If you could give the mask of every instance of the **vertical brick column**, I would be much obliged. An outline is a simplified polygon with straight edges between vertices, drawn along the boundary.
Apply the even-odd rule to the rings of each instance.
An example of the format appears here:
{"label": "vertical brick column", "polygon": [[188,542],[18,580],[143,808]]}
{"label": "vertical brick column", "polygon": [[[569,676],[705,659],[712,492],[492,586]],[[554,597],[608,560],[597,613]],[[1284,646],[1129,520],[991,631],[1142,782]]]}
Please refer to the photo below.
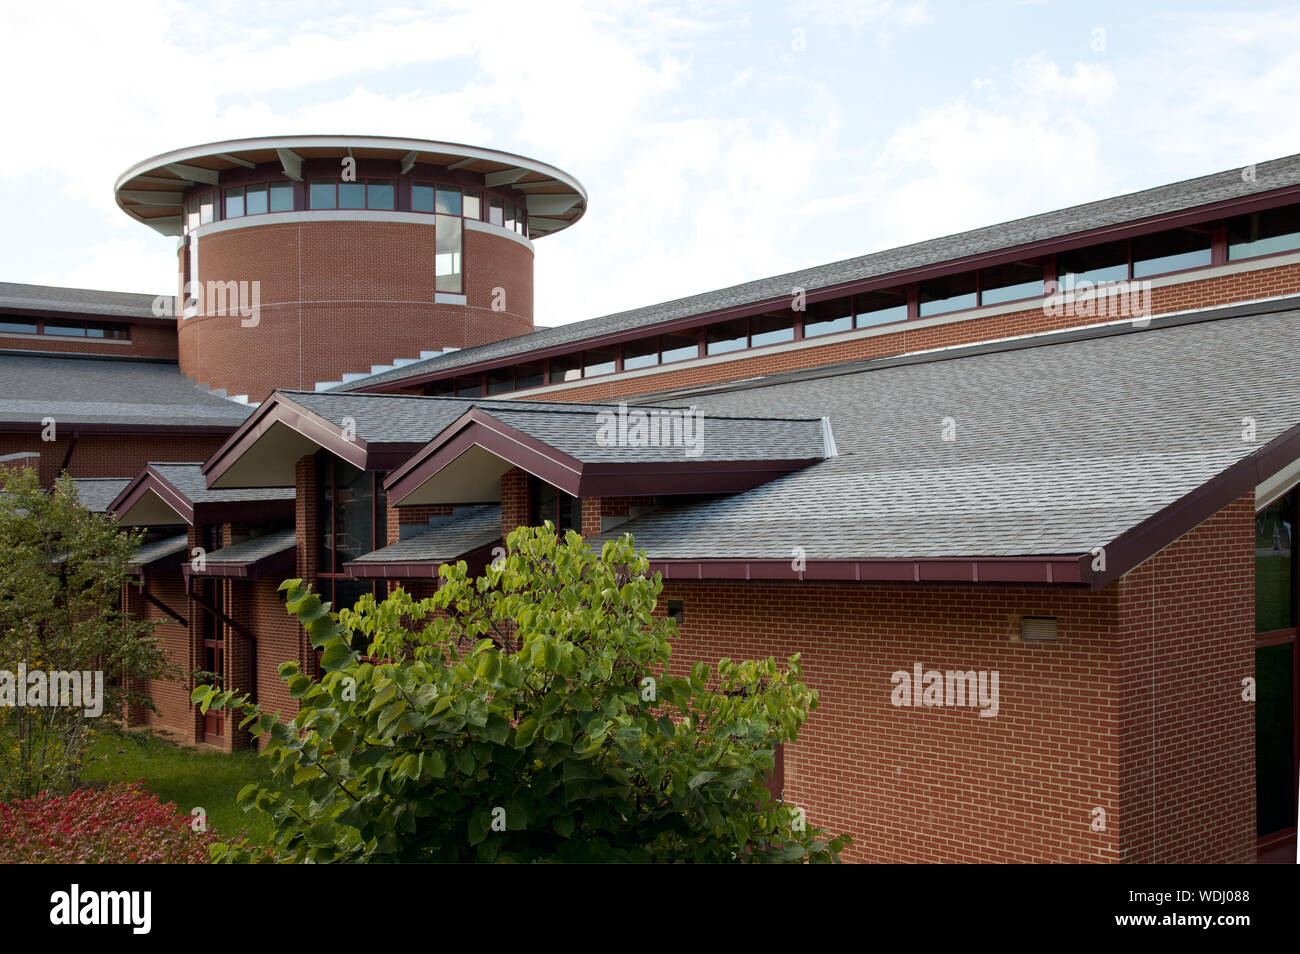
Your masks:
{"label": "vertical brick column", "polygon": [[528,524],[528,473],[517,468],[513,468],[502,476],[501,481],[502,534],[503,538],[519,527]]}
{"label": "vertical brick column", "polygon": [[[317,512],[318,490],[314,456],[307,455],[299,459],[296,465],[296,502],[295,511],[297,554],[296,573],[305,585],[316,586],[317,570],[318,522]],[[305,674],[318,675],[316,654],[304,629],[298,625],[298,658]]]}

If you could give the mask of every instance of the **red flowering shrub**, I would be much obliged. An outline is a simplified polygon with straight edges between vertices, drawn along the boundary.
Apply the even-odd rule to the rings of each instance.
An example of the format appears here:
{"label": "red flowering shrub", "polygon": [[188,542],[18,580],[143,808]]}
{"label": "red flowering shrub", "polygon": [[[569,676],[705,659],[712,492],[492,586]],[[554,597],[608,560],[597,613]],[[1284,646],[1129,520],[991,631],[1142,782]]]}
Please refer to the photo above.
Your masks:
{"label": "red flowering shrub", "polygon": [[161,802],[157,796],[141,789],[136,783],[118,783],[103,789],[78,789],[65,796],[36,797],[0,806],[0,863],[207,863],[214,833],[192,831],[189,817],[178,814],[175,804]]}

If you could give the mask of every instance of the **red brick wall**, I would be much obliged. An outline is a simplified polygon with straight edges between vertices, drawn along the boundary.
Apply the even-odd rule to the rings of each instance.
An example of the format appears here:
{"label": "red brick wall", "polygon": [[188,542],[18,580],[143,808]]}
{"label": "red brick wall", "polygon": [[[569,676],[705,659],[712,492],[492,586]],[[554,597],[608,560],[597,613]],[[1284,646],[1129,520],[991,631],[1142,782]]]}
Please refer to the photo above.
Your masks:
{"label": "red brick wall", "polygon": [[[307,455],[299,459],[296,465],[296,495],[295,520],[297,551],[296,576],[315,590],[317,582],[318,530],[317,501],[318,491],[314,455]],[[297,625],[296,650],[293,655],[285,657],[303,660],[303,672],[307,674],[319,673],[315,652],[305,631]],[[291,651],[283,644],[277,651],[282,652]]]}
{"label": "red brick wall", "polygon": [[[69,473],[75,477],[134,477],[147,464],[153,462],[171,462],[180,463],[205,461],[224,441],[223,437],[82,434],[78,439],[68,466]],[[35,452],[41,455],[37,468],[42,485],[47,486],[55,480],[71,443],[75,428],[69,426],[56,428],[56,441],[42,442],[39,432],[27,434],[0,433],[0,456],[21,452]]]}
{"label": "red brick wall", "polygon": [[[199,278],[203,281],[260,281],[260,323],[245,328],[237,316],[198,316],[180,322],[180,369],[194,379],[259,401],[277,387],[311,389],[317,381],[337,380],[345,372],[368,372],[371,366],[442,347],[468,347],[531,332],[533,307],[532,251],[509,238],[475,231],[465,231],[464,280],[467,305],[435,304],[434,230],[422,224],[328,221],[247,227],[208,235],[199,240]],[[493,288],[505,288],[505,310],[493,310]]]}
{"label": "red brick wall", "polygon": [[157,711],[144,713],[144,725],[161,729],[185,742],[193,744],[199,737],[195,708],[190,701],[191,685],[187,675],[200,665],[192,630],[196,622],[193,605],[185,593],[183,577],[178,569],[175,573],[150,577],[146,583],[146,591],[186,618],[188,626],[180,624],[162,610],[145,599],[134,585],[127,587],[125,602],[131,613],[138,618],[157,622],[154,635],[160,642],[169,663],[179,671],[180,679],[146,681],[146,689]]}
{"label": "red brick wall", "polygon": [[[1254,712],[1240,697],[1240,680],[1253,670],[1253,502],[1248,495],[1104,591],[817,586],[669,582],[661,598],[684,601],[684,625],[674,649],[674,669],[699,661],[803,654],[804,678],[822,696],[799,741],[785,750],[785,798],[806,810],[811,823],[855,836],[848,860],[904,862],[1240,862],[1254,859]],[[982,719],[975,708],[894,708],[889,675],[919,662],[928,670],[997,670],[1000,674],[1000,715]],[[1058,643],[1033,644],[1014,641],[1021,615],[1057,616]],[[1092,831],[1095,808],[1105,810],[1105,831]]]}
{"label": "red brick wall", "polygon": [[1137,863],[1252,863],[1255,856],[1255,726],[1253,704],[1242,700],[1242,680],[1254,672],[1254,494],[1243,497],[1116,583],[1120,611],[1116,635],[1121,705],[1118,738],[1122,764],[1118,826],[1123,861]]}
{"label": "red brick wall", "polygon": [[455,511],[451,505],[429,505],[425,506],[401,507],[388,507],[386,524],[387,530],[386,540],[389,545],[399,542],[402,526],[426,525],[432,516],[449,515]]}
{"label": "red brick wall", "polygon": [[[856,360],[902,354],[1026,334],[1082,326],[1123,317],[1126,313],[1097,318],[1047,315],[1038,301],[1023,311],[923,327],[903,322],[891,333],[780,353],[740,357],[729,361],[620,380],[601,380],[585,386],[531,396],[529,400],[580,401],[604,401],[633,395]],[[1216,305],[1256,298],[1300,293],[1300,265],[1288,265],[1151,289],[1152,314]]]}
{"label": "red brick wall", "polygon": [[502,531],[503,539],[520,526],[526,525],[528,521],[528,473],[517,468],[513,468],[502,476],[501,482]]}
{"label": "red brick wall", "polygon": [[0,349],[8,349],[52,353],[98,354],[116,357],[178,359],[177,332],[175,325],[140,324],[131,326],[129,341],[86,338],[73,339],[44,336],[23,336],[0,333]]}

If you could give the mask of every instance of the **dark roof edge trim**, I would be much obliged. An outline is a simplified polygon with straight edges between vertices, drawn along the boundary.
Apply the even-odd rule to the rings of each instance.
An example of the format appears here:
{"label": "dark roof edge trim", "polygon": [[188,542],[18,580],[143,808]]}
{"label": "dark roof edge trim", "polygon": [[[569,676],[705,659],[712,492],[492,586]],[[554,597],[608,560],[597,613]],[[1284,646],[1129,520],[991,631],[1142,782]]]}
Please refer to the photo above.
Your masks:
{"label": "dark roof edge trim", "polygon": [[[803,296],[810,304],[851,294],[862,293],[1017,261],[1027,256],[1036,257],[1056,254],[1076,248],[1257,211],[1300,198],[1300,184],[1166,213],[1020,245],[809,290]],[[472,361],[449,368],[386,379],[369,385],[360,382],[337,389],[342,392],[365,393],[391,388],[420,386],[445,377],[493,370],[504,366],[572,352],[764,312],[788,305],[790,295],[776,297],[651,323],[633,328],[605,333],[477,362]],[[599,321],[614,316],[599,316],[588,321]],[[660,303],[667,306],[681,299]],[[782,277],[770,276],[756,281]],[[926,241],[940,241],[948,236]]]}
{"label": "dark roof edge trim", "polygon": [[805,569],[796,572],[789,559],[684,559],[670,558],[650,560],[650,571],[661,573],[666,581],[847,582],[982,584],[1011,584],[1066,586],[1087,585],[1090,576],[1089,557],[1085,556],[884,558],[808,560]]}
{"label": "dark roof edge trim", "polygon": [[149,464],[131,481],[107,507],[107,511],[116,516],[134,506],[149,492],[153,492],[188,525],[194,526],[195,514],[194,503]]}

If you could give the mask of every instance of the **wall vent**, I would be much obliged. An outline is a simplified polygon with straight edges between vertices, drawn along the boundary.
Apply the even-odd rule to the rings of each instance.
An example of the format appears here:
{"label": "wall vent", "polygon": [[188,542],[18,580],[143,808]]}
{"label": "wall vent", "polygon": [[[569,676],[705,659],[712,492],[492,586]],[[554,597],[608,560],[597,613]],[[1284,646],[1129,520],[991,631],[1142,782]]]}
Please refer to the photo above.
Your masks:
{"label": "wall vent", "polygon": [[1057,642],[1057,619],[1053,617],[1042,617],[1026,616],[1021,619],[1020,637],[1022,641],[1031,642]]}

